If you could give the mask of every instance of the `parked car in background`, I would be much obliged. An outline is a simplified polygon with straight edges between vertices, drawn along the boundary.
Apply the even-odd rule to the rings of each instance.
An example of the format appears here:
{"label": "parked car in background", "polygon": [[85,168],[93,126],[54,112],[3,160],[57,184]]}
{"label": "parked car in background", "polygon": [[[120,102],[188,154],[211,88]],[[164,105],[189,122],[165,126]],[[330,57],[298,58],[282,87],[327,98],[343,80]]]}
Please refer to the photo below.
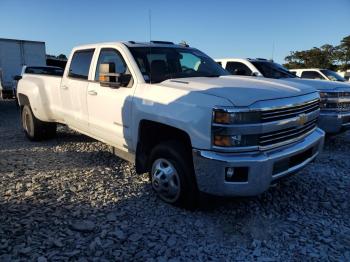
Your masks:
{"label": "parked car in background", "polygon": [[63,75],[64,70],[63,69],[59,67],[47,66],[23,66],[21,72],[21,74],[19,75],[14,76],[14,80],[15,82],[13,90],[13,94],[17,99],[17,89],[18,81],[22,78],[24,74],[34,74],[45,75],[58,76],[62,77]]}
{"label": "parked car in background", "polygon": [[333,81],[344,82],[348,82],[345,78],[341,76],[337,73],[331,70],[327,69],[322,69],[312,68],[310,69],[290,69],[289,71],[293,73],[297,76],[304,79],[311,79],[322,80]]}
{"label": "parked car in background", "polygon": [[144,43],[129,41],[87,45],[74,48],[69,58],[63,77],[25,74],[18,84],[18,99],[22,114],[22,124],[28,139],[39,140],[55,135],[57,123],[66,124],[71,128],[108,144],[118,156],[135,163],[137,173],[149,172],[153,188],[164,201],[178,205],[191,206],[197,201],[199,191],[220,196],[257,195],[267,190],[272,182],[289,174],[293,174],[311,162],[320,152],[324,139],[324,132],[316,126],[319,110],[319,94],[314,88],[298,83],[282,83],[273,79],[233,78],[213,60],[198,49],[169,42],[155,41]]}
{"label": "parked car in background", "polygon": [[230,58],[228,59],[216,59],[216,61],[222,65],[229,72],[234,75],[252,76],[277,79],[285,81],[307,84],[315,88],[320,92],[321,100],[321,110],[318,124],[322,129],[328,133],[338,133],[350,129],[350,85],[346,83],[317,80],[301,79],[281,65],[270,60],[264,59],[242,59]]}
{"label": "parked car in background", "polygon": [[350,70],[346,70],[348,71],[337,71],[337,75],[338,74],[342,77],[349,82],[350,82]]}
{"label": "parked car in background", "polygon": [[23,65],[31,65],[46,66],[46,53],[45,42],[9,39],[0,38],[0,70],[2,75],[1,79],[2,85],[0,96],[4,98],[13,98],[14,93],[13,92],[15,83],[13,80],[15,76],[20,74]]}

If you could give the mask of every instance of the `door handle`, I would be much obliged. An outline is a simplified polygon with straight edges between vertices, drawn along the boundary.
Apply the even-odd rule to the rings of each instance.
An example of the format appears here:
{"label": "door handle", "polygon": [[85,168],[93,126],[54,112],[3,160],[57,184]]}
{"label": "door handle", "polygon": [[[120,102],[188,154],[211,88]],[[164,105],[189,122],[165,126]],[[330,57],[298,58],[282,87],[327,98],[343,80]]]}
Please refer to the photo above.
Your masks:
{"label": "door handle", "polygon": [[91,95],[96,96],[97,94],[97,92],[93,90],[88,91],[88,94]]}
{"label": "door handle", "polygon": [[63,85],[62,84],[61,89],[68,89],[68,86]]}

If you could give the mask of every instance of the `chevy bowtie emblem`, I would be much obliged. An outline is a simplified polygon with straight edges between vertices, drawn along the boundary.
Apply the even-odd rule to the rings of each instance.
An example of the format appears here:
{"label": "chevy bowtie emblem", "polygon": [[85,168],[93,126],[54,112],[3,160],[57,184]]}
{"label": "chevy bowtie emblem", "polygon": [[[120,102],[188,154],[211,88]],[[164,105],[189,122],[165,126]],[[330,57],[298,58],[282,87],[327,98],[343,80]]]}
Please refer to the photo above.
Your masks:
{"label": "chevy bowtie emblem", "polygon": [[307,121],[307,115],[305,114],[300,114],[299,116],[299,120],[298,121],[300,125],[304,125]]}

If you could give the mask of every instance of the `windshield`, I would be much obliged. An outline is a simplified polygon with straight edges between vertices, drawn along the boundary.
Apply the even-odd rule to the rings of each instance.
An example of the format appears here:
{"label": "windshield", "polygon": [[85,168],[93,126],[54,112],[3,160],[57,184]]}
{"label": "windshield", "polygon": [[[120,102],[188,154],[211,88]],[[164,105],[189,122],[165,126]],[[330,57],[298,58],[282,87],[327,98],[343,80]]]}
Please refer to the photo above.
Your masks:
{"label": "windshield", "polygon": [[146,82],[151,83],[158,83],[168,79],[198,77],[216,77],[224,75],[229,75],[229,73],[225,70],[212,59],[200,51],[195,49],[187,48],[152,47],[129,47],[131,52],[141,71]]}
{"label": "windshield", "polygon": [[281,65],[273,62],[263,61],[252,61],[252,63],[261,73],[264,77],[269,78],[279,79],[280,78],[296,78],[296,76]]}
{"label": "windshield", "polygon": [[335,72],[327,69],[323,70],[320,70],[323,74],[327,76],[328,79],[329,77],[329,80],[336,81],[345,82],[346,80],[346,79],[342,77]]}

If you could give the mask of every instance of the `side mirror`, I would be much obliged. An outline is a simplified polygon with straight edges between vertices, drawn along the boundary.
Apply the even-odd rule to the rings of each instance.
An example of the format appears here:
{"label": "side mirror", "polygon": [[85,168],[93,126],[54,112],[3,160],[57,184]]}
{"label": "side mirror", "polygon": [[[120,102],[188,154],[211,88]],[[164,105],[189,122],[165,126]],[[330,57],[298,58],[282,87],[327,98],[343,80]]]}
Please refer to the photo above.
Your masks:
{"label": "side mirror", "polygon": [[115,63],[111,62],[112,63],[101,63],[99,66],[99,79],[101,86],[116,88],[118,88],[120,87],[119,78],[120,74],[117,74],[115,68]]}
{"label": "side mirror", "polygon": [[12,78],[16,81],[18,81],[22,79],[22,76],[21,75],[17,75]]}
{"label": "side mirror", "polygon": [[99,79],[101,86],[109,87],[113,88],[117,88],[125,86],[127,86],[131,79],[131,75],[130,74],[126,74],[116,73],[115,67],[116,69],[115,63],[111,62],[109,63],[104,63],[100,64],[99,69]]}

